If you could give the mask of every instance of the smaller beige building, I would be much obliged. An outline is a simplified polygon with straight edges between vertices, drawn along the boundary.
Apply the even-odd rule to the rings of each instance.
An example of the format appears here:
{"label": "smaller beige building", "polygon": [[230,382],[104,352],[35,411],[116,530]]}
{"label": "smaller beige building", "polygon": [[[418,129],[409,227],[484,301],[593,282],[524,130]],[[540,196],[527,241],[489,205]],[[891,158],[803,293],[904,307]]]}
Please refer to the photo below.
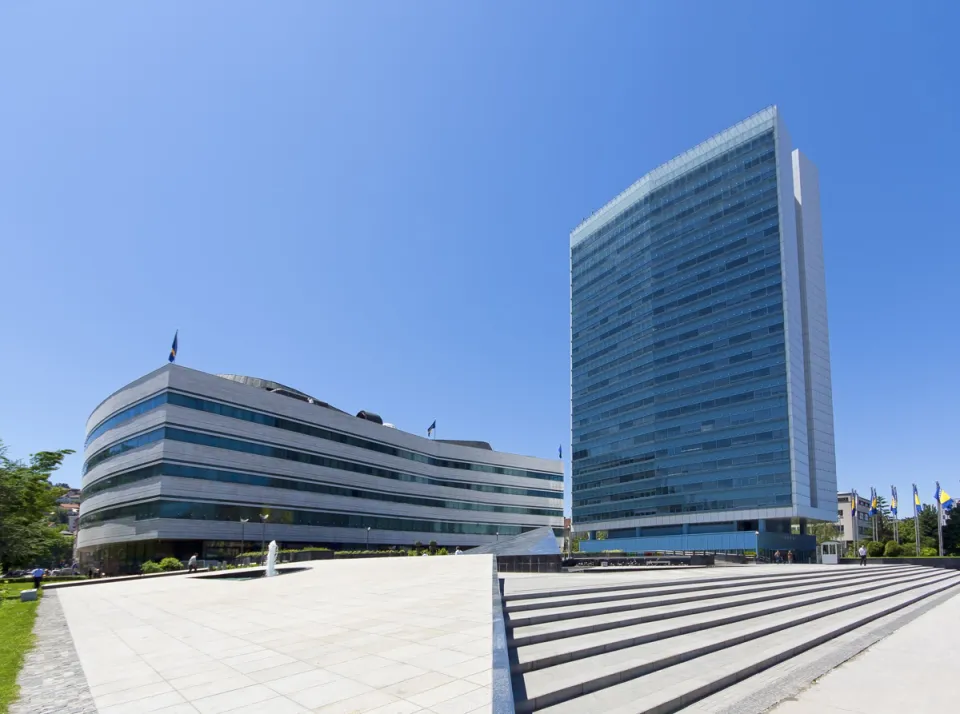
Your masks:
{"label": "smaller beige building", "polygon": [[868,499],[858,495],[857,502],[856,528],[851,510],[852,493],[838,493],[838,517],[836,524],[839,530],[838,540],[849,543],[854,540],[861,541],[869,541],[873,538],[872,526],[869,519],[869,509],[870,503]]}

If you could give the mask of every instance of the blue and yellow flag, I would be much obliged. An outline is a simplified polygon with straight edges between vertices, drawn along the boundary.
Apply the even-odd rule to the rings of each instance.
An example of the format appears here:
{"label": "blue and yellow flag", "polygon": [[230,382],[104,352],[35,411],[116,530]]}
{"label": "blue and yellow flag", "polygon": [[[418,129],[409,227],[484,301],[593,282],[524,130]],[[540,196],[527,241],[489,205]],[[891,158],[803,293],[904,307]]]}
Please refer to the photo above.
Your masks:
{"label": "blue and yellow flag", "polygon": [[427,433],[428,437],[432,436],[436,428],[436,420],[434,420],[430,426],[428,428]]}
{"label": "blue and yellow flag", "polygon": [[943,510],[950,510],[954,505],[954,500],[948,495],[946,491],[941,488],[939,482],[936,482],[936,490],[934,496],[934,500],[942,506]]}
{"label": "blue and yellow flag", "polygon": [[178,345],[178,330],[177,330],[174,337],[168,360],[170,363],[174,363],[177,355]]}
{"label": "blue and yellow flag", "polygon": [[916,484],[913,484],[913,494],[915,506],[916,513],[919,514],[922,512],[922,506],[918,492]]}
{"label": "blue and yellow flag", "polygon": [[562,456],[562,445],[561,445],[559,446],[558,447],[558,458],[560,459],[564,458]]}
{"label": "blue and yellow flag", "polygon": [[871,487],[871,499],[870,506],[869,515],[874,516],[877,514],[877,497],[875,488]]}
{"label": "blue and yellow flag", "polygon": [[856,519],[857,505],[857,500],[858,498],[856,490],[852,490],[851,497],[851,516]]}
{"label": "blue and yellow flag", "polygon": [[892,497],[890,507],[891,513],[894,518],[898,517],[897,516],[898,508],[898,501],[897,490],[896,486],[891,486],[892,493]]}

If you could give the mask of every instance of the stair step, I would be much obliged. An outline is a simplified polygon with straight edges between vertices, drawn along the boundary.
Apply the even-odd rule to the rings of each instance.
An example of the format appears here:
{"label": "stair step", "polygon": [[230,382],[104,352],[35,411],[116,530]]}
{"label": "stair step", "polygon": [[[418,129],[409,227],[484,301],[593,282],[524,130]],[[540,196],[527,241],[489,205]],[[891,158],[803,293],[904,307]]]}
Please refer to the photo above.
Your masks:
{"label": "stair step", "polygon": [[922,600],[960,586],[960,574],[951,574],[921,588],[912,589],[872,603],[824,616],[804,627],[785,629],[695,657],[688,657],[645,676],[627,681],[551,706],[536,708],[543,714],[582,714],[586,712],[602,712],[606,714],[668,714],[681,710],[699,700],[832,639],[868,624]]}
{"label": "stair step", "polygon": [[899,584],[920,584],[937,576],[937,574],[928,572],[895,579],[883,579],[846,585],[840,588],[821,591],[792,594],[773,603],[734,603],[715,612],[705,613],[702,608],[684,612],[676,608],[671,618],[591,632],[521,647],[516,652],[515,672],[527,672],[628,647],[777,613],[783,613],[794,608],[848,598],[886,589]]}
{"label": "stair step", "polygon": [[[786,614],[779,612],[725,625],[602,653],[592,657],[564,663],[530,672],[522,676],[515,689],[526,697],[518,697],[516,712],[529,712],[608,687],[623,681],[644,676],[679,663],[838,613],[843,613],[911,591],[918,591],[918,584],[906,583],[881,588],[865,595],[854,595],[811,605],[797,607]],[[958,579],[958,574],[940,571],[922,584],[921,589],[935,588]]]}
{"label": "stair step", "polygon": [[698,701],[682,710],[686,714],[758,714],[766,712],[783,700],[795,696],[823,675],[877,643],[892,632],[908,624],[921,615],[954,597],[960,596],[960,588],[950,588],[876,618],[863,626],[847,630],[833,638],[795,655],[764,670],[762,677],[747,677]]}
{"label": "stair step", "polygon": [[[687,589],[670,592],[655,592],[633,595],[629,598],[618,599],[615,603],[586,607],[580,604],[573,604],[541,610],[526,611],[519,615],[508,612],[506,620],[507,627],[514,630],[521,627],[580,618],[589,616],[623,612],[671,604],[687,603],[721,598],[741,594],[788,590],[805,585],[835,582],[856,581],[862,579],[871,579],[879,575],[893,576],[905,572],[925,570],[921,565],[887,570],[874,569],[871,573],[848,575],[823,579],[805,579],[765,586],[753,583],[703,591],[695,589]],[[682,593],[670,600],[656,600],[660,595]]]}
{"label": "stair step", "polygon": [[[546,597],[532,598],[518,605],[506,605],[505,610],[507,614],[522,612],[608,602],[661,595],[712,591],[754,585],[800,582],[811,580],[826,580],[836,578],[859,577],[867,574],[867,570],[849,567],[839,570],[812,573],[801,571],[791,575],[742,577],[733,579],[719,578],[707,581],[673,582],[649,584],[640,583],[630,586],[620,586],[615,593],[606,592],[580,596],[573,595],[577,591],[555,592]],[[887,572],[922,566],[881,566],[871,570],[883,570]]]}
{"label": "stair step", "polygon": [[[762,565],[744,568],[744,573],[737,575],[716,575],[709,577],[679,578],[663,581],[638,581],[632,576],[630,582],[572,589],[568,588],[525,592],[508,593],[503,596],[504,604],[524,600],[598,594],[639,588],[684,585],[696,585],[767,578],[772,579],[795,577],[810,573],[832,574],[838,571],[837,566],[805,565]],[[887,568],[917,567],[911,566],[877,565],[872,569]],[[862,570],[851,566],[844,566],[843,570]],[[548,576],[553,581],[557,580],[555,576]],[[604,574],[604,578],[617,577]],[[574,579],[584,576],[573,575]]]}
{"label": "stair step", "polygon": [[798,595],[838,589],[879,581],[889,582],[892,578],[921,577],[928,569],[891,574],[877,571],[873,576],[854,579],[841,579],[815,584],[806,583],[799,587],[753,588],[740,591],[716,593],[703,604],[696,604],[700,598],[682,597],[639,603],[635,609],[643,610],[641,614],[624,614],[625,610],[620,609],[595,615],[586,614],[577,618],[566,618],[525,626],[514,626],[508,644],[516,648],[584,634],[687,615],[788,598]]}

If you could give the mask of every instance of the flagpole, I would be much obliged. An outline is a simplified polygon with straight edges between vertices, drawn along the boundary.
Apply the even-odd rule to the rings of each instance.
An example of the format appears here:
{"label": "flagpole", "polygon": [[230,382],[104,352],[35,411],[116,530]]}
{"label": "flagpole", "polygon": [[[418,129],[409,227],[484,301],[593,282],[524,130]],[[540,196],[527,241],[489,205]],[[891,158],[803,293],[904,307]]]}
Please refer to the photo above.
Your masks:
{"label": "flagpole", "polygon": [[896,512],[893,513],[893,528],[895,537],[895,541],[899,546],[899,520],[898,516],[899,506],[899,501],[895,486],[892,486],[892,492],[894,503],[896,507]]}
{"label": "flagpole", "polygon": [[942,504],[938,497],[938,530],[939,552],[939,556],[943,557],[944,553],[943,538],[942,530],[943,514]]}
{"label": "flagpole", "polygon": [[914,492],[913,497],[913,505],[915,524],[916,555],[920,557],[920,537],[919,514],[916,501],[918,500],[918,493],[916,484],[913,484],[913,488]]}

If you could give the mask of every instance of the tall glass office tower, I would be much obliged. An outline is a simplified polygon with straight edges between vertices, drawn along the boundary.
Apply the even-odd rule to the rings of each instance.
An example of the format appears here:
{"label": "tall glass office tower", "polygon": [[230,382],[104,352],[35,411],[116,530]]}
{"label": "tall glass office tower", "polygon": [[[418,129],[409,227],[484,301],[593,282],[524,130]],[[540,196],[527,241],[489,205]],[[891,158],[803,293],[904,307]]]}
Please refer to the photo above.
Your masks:
{"label": "tall glass office tower", "polygon": [[573,515],[576,531],[606,531],[607,540],[582,543],[583,550],[620,549],[631,552],[667,549],[757,550],[790,549],[806,552],[814,547],[805,532],[806,519],[836,521],[837,502],[830,367],[817,170],[792,144],[778,109],[773,106],[737,124],[647,174],[571,232]]}

